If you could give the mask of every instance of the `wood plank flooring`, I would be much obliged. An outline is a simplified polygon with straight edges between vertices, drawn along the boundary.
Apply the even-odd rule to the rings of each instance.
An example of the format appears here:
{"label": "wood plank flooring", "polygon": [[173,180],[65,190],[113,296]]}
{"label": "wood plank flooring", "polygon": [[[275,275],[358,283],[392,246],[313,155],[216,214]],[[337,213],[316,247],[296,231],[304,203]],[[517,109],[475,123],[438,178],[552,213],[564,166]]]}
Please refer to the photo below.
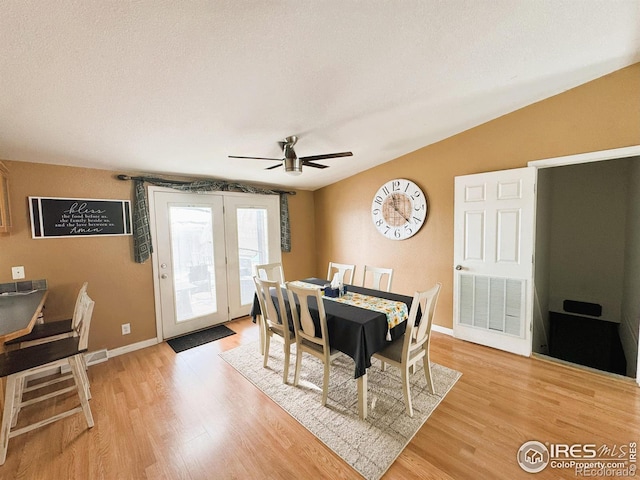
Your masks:
{"label": "wood plank flooring", "polygon": [[[0,479],[244,479],[357,479],[361,476],[219,357],[217,353],[257,339],[257,327],[246,318],[227,324],[239,334],[177,354],[165,343],[113,358],[89,368],[93,396],[91,404],[96,427],[88,431],[81,414],[10,440],[6,464],[0,467]],[[435,333],[432,342],[432,360],[463,372],[463,376],[388,471],[383,479],[460,479],[575,478],[574,471],[548,469],[536,475],[525,474],[516,463],[516,452],[525,441],[537,440],[541,442],[615,444],[640,441],[640,388],[632,381],[621,380],[537,359],[524,358],[468,343]],[[21,415],[37,417],[62,407],[53,400],[46,405],[47,412],[25,409]]]}

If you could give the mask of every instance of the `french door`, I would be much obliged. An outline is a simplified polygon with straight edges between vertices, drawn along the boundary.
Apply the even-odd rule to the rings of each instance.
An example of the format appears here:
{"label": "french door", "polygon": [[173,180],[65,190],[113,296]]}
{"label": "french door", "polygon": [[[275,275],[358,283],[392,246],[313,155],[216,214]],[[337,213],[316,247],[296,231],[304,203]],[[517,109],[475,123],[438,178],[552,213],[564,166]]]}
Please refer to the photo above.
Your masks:
{"label": "french door", "polygon": [[158,333],[159,340],[173,337],[228,321],[249,313],[253,299],[252,271],[255,264],[280,261],[279,200],[277,196],[226,193],[186,193],[159,187],[149,187],[152,232],[154,243],[153,263]]}
{"label": "french door", "polygon": [[536,168],[524,168],[455,177],[454,236],[454,336],[462,339],[527,356],[531,354],[531,330],[533,287],[533,255]]}

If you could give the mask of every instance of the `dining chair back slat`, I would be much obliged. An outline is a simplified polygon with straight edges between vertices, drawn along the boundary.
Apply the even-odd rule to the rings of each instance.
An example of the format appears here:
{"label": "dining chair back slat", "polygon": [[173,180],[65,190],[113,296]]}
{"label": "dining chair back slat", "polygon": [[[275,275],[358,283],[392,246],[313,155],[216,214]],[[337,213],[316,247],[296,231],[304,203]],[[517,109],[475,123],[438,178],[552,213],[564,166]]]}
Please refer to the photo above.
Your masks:
{"label": "dining chair back slat", "polygon": [[330,262],[328,267],[327,280],[331,281],[335,272],[339,273],[342,278],[344,284],[353,284],[353,281],[355,273],[355,264],[343,264],[332,262]]}
{"label": "dining chair back slat", "polygon": [[362,286],[366,288],[366,284],[368,276],[371,278],[371,284],[370,288],[387,292],[390,292],[393,274],[393,269],[391,268],[376,267],[365,265],[363,275]]}
{"label": "dining chair back slat", "polygon": [[262,264],[258,264],[254,266],[254,274],[259,278],[264,280],[275,281],[279,282],[281,284],[285,284],[285,278],[283,268],[281,263],[277,262],[277,263]]}

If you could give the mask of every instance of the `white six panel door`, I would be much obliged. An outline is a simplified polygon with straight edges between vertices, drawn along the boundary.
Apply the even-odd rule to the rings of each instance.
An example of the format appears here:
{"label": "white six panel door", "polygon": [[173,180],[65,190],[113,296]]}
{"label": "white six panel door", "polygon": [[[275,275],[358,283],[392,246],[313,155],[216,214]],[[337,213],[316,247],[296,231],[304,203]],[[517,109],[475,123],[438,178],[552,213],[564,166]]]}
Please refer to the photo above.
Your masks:
{"label": "white six panel door", "polygon": [[524,168],[456,177],[455,185],[454,252],[454,335],[458,338],[526,356],[531,355],[531,332],[533,277],[533,260],[536,168]]}

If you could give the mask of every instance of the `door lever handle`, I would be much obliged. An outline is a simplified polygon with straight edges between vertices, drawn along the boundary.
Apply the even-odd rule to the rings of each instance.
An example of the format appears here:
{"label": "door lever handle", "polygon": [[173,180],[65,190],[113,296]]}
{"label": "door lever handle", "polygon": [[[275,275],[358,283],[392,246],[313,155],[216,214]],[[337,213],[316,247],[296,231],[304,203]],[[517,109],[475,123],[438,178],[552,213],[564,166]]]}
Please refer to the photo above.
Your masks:
{"label": "door lever handle", "polygon": [[460,265],[456,265],[455,268],[455,270],[459,270],[457,271],[463,270],[463,267]]}

